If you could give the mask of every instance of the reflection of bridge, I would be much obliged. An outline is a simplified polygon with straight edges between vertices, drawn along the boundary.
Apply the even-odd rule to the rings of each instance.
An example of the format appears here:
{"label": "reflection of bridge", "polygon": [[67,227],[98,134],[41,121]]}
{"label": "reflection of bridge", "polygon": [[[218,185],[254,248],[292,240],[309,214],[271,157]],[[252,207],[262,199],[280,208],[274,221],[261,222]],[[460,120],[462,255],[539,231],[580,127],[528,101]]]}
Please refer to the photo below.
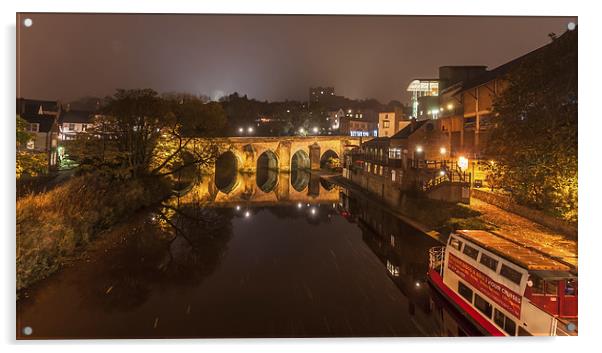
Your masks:
{"label": "reflection of bridge", "polygon": [[244,204],[264,205],[308,203],[327,202],[338,202],[339,190],[334,185],[320,179],[318,175],[307,173],[273,173],[269,179],[275,178],[275,182],[270,184],[270,188],[261,188],[265,184],[258,180],[258,175],[246,173],[237,173],[234,182],[230,188],[224,191],[218,188],[215,181],[215,175],[207,175],[185,195],[179,201],[184,203],[193,202],[206,202],[210,206],[222,206],[226,207]]}
{"label": "reflection of bridge", "polygon": [[[211,139],[211,142],[216,144],[218,149],[218,164],[221,160],[230,159],[238,171],[252,172],[257,171],[258,162],[272,169],[282,171],[289,171],[296,168],[317,170],[329,157],[342,158],[344,153],[354,147],[360,146],[360,138],[345,136],[310,136],[306,137],[231,137]],[[199,140],[200,144],[205,140]]]}

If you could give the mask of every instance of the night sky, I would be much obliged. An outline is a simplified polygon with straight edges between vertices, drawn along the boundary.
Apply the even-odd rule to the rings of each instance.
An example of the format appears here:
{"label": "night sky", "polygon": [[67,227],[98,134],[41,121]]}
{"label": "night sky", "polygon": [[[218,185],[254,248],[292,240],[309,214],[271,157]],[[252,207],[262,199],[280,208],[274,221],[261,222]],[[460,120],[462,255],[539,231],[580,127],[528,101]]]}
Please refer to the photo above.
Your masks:
{"label": "night sky", "polygon": [[[385,103],[393,99],[407,101],[406,87],[413,77],[437,77],[439,65],[486,65],[492,68],[549,42],[548,32],[560,35],[575,18],[525,17],[289,16],[221,15],[132,15],[29,14],[18,18],[18,97],[69,101],[84,96],[106,96],[118,88],[152,88],[160,92],[174,91],[208,95],[214,98],[236,91],[261,100],[307,99],[309,87],[313,85],[333,85],[337,94],[353,98],[375,98]],[[26,29],[21,22],[25,18],[32,18],[33,26]]]}

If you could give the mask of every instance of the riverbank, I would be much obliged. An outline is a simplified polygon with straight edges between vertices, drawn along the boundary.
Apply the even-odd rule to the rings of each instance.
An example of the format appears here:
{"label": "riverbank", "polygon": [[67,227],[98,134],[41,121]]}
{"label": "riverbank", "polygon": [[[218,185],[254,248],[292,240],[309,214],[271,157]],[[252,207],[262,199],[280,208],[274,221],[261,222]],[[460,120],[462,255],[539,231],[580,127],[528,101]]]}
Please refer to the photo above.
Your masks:
{"label": "riverbank", "polygon": [[81,251],[94,239],[124,218],[142,208],[150,206],[170,195],[171,191],[166,182],[155,178],[150,179],[132,179],[125,181],[98,175],[88,175],[73,178],[47,192],[28,195],[18,200],[16,204],[16,230],[17,248],[16,259],[17,281],[16,289],[19,291],[46,277],[60,268],[63,263]]}
{"label": "riverbank", "polygon": [[[479,214],[478,218],[483,224],[488,226],[488,230],[510,240],[551,256],[577,270],[578,266],[577,243],[576,239],[520,216],[475,198],[471,198],[470,206],[464,206]],[[391,207],[383,200],[341,176],[334,176],[324,175],[325,179],[352,190],[377,203],[416,229],[445,244],[448,234],[442,231],[435,225],[427,223]],[[431,214],[438,213],[430,209]],[[414,208],[418,209],[422,206],[418,205]],[[467,226],[466,229],[476,229]],[[458,225],[463,225],[459,221]],[[435,209],[439,206],[434,205]]]}

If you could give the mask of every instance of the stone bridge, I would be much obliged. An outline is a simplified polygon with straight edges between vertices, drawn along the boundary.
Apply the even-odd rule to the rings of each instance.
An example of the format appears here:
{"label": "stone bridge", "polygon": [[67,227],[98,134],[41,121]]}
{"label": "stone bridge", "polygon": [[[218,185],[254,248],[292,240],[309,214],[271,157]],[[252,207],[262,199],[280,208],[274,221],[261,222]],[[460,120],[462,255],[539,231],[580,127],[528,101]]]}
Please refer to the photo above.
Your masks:
{"label": "stone bridge", "polygon": [[[293,169],[305,169],[318,170],[331,156],[342,159],[345,152],[360,145],[360,138],[345,136],[292,136],[288,137],[231,137],[210,139],[218,147],[218,157],[215,164],[228,163],[240,172],[257,172],[258,166],[287,173]],[[200,140],[196,142],[202,144],[206,140]]]}

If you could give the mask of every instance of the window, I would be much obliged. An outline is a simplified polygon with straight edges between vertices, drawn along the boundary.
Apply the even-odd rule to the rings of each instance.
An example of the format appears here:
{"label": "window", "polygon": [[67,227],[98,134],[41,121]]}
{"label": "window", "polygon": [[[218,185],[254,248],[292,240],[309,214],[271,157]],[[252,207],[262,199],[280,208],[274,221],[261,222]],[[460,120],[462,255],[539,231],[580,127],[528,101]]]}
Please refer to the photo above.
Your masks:
{"label": "window", "polygon": [[572,296],[576,295],[577,289],[577,282],[573,279],[567,279],[565,283],[565,296]]}
{"label": "window", "polygon": [[39,123],[30,123],[29,126],[29,132],[39,132]]}
{"label": "window", "polygon": [[461,250],[462,245],[462,241],[461,241],[454,237],[452,237],[450,241],[450,244],[451,246],[459,251]]}
{"label": "window", "polygon": [[395,170],[391,170],[391,179],[394,183],[396,178],[396,174]]}
{"label": "window", "polygon": [[477,259],[479,251],[476,249],[468,245],[465,245],[464,248],[463,253],[472,258],[475,260]]}
{"label": "window", "polygon": [[472,301],[473,291],[468,287],[462,283],[463,282],[458,281],[458,293],[464,298],[468,301],[472,303]]}
{"label": "window", "polygon": [[390,126],[390,121],[384,121],[383,123],[383,127],[385,128],[389,128]]}
{"label": "window", "polygon": [[495,308],[494,313],[494,322],[501,328],[510,335],[513,336],[517,335],[516,334],[516,323],[501,312]]}
{"label": "window", "polygon": [[392,233],[390,236],[390,243],[392,247],[395,247],[395,237]]}
{"label": "window", "polygon": [[35,147],[35,143],[33,139],[27,142],[26,148],[30,150],[33,150]]}
{"label": "window", "polygon": [[392,159],[401,159],[401,149],[399,148],[389,148],[389,158]]}
{"label": "window", "polygon": [[533,336],[521,326],[519,326],[518,329],[518,336]]}
{"label": "window", "polygon": [[387,269],[391,274],[392,276],[397,277],[399,276],[399,266],[396,266],[393,264],[388,260],[387,261]]}
{"label": "window", "polygon": [[75,129],[75,124],[73,123],[69,123],[68,128],[69,131],[74,131]]}
{"label": "window", "polygon": [[487,255],[483,253],[481,254],[480,263],[482,264],[494,271],[498,270],[497,269],[498,261]]}
{"label": "window", "polygon": [[559,295],[558,294],[558,285],[556,281],[546,281],[546,295],[555,296]]}
{"label": "window", "polygon": [[501,275],[508,279],[516,284],[520,284],[521,279],[523,275],[519,272],[511,268],[504,264],[503,263],[500,272]]}
{"label": "window", "polygon": [[477,294],[475,294],[474,299],[474,306],[486,316],[486,317],[491,318],[493,308],[491,304]]}
{"label": "window", "polygon": [[540,278],[536,276],[532,276],[528,279],[532,282],[531,289],[531,293],[533,294],[544,295],[545,285],[544,281]]}
{"label": "window", "polygon": [[87,127],[87,124],[82,124],[82,131],[86,131]]}

